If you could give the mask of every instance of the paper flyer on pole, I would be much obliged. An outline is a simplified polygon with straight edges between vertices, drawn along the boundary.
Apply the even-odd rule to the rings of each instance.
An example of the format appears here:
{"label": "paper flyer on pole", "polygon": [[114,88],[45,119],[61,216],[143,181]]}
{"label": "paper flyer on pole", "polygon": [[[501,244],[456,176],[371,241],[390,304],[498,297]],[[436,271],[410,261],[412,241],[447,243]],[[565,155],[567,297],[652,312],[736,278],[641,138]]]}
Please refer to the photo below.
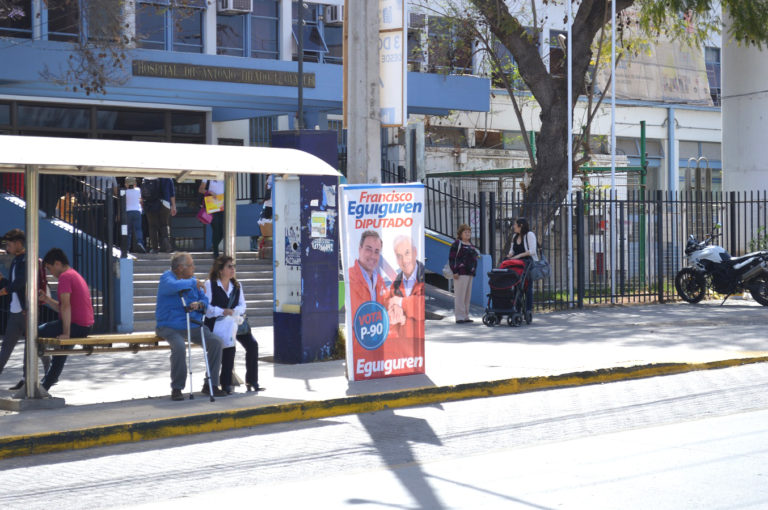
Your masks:
{"label": "paper flyer on pole", "polygon": [[340,185],[341,248],[345,287],[347,354],[347,370],[349,380],[356,381],[404,375],[425,373],[424,338],[425,305],[424,288],[424,189],[423,184],[402,184],[374,185]]}

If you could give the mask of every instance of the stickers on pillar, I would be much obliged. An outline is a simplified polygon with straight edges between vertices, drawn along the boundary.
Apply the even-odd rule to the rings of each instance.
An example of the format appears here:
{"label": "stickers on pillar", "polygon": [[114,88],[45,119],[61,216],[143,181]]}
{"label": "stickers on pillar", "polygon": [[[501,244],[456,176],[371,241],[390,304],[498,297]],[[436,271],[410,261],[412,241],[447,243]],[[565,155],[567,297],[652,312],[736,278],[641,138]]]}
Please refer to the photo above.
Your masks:
{"label": "stickers on pillar", "polygon": [[353,322],[355,333],[355,337],[360,345],[367,350],[374,350],[379,348],[385,341],[389,333],[389,321],[387,311],[381,304],[373,301],[364,302],[357,310]]}
{"label": "stickers on pillar", "polygon": [[292,226],[286,229],[285,240],[285,264],[289,266],[301,266],[300,240],[300,232],[298,228]]}

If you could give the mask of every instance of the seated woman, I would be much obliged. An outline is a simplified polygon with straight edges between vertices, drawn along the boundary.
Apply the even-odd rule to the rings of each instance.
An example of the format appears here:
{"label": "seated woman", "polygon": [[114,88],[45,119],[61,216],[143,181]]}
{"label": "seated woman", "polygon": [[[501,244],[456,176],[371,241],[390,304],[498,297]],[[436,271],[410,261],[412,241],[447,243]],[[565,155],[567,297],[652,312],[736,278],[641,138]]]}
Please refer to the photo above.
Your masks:
{"label": "seated woman", "polygon": [[232,393],[232,376],[236,349],[234,338],[246,349],[246,383],[247,391],[262,391],[266,389],[258,385],[258,345],[250,330],[238,334],[238,318],[244,316],[246,309],[245,297],[242,288],[235,277],[235,265],[232,257],[224,255],[216,258],[210,271],[209,278],[205,283],[205,293],[210,303],[206,311],[206,325],[212,330],[220,335],[224,341],[222,353],[221,374],[220,378],[222,389],[228,393]]}

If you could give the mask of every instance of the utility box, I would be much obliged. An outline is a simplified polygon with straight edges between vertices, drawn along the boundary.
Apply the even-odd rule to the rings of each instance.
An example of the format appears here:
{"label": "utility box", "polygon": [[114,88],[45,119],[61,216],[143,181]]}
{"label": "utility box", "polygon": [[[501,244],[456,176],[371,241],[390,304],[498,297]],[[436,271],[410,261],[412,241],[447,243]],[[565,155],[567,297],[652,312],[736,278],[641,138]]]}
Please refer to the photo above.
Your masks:
{"label": "utility box", "polygon": [[[275,175],[273,189],[273,253],[274,281],[273,336],[275,361],[282,363],[303,363],[328,359],[331,355],[338,335],[338,300],[339,262],[337,197],[338,179],[333,176],[285,176]],[[302,148],[302,134],[307,133],[317,142],[321,142],[325,149],[329,141],[335,158],[336,137],[323,136],[329,132],[305,131],[279,133],[273,134],[273,146]]]}

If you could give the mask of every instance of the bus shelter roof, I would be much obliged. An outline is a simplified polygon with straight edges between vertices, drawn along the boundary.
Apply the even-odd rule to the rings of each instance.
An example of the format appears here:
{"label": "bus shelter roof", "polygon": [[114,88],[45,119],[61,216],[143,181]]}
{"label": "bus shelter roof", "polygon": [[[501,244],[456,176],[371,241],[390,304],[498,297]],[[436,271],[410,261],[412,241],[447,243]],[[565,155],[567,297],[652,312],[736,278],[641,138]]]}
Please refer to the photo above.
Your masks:
{"label": "bus shelter roof", "polygon": [[172,143],[104,140],[0,135],[0,172],[24,172],[26,166],[34,165],[41,174],[96,175],[172,177],[178,180],[211,179],[222,179],[226,173],[249,173],[299,175],[340,175],[338,171],[316,156],[296,149]]}

